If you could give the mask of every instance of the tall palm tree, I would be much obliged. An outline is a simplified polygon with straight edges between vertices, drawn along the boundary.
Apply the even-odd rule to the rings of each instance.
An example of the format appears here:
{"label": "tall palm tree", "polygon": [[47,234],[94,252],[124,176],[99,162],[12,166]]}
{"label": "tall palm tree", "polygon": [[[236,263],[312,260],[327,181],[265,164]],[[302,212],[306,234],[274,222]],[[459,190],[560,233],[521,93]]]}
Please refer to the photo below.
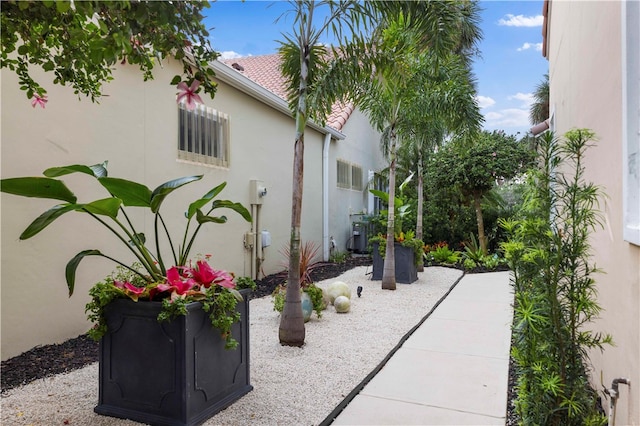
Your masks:
{"label": "tall palm tree", "polygon": [[529,115],[530,123],[533,125],[540,123],[548,119],[550,115],[549,102],[549,76],[547,72],[544,76],[542,81],[538,85],[533,93],[534,101],[531,106]]}
{"label": "tall palm tree", "polygon": [[[473,102],[472,97],[467,98],[452,96],[459,88],[450,83],[435,87],[429,84],[429,78],[446,71],[448,61],[460,63],[474,47],[480,34],[478,27],[478,10],[476,2],[460,1],[441,2],[437,1],[403,2],[406,8],[394,9],[401,2],[382,2],[385,13],[374,34],[371,52],[371,60],[375,65],[376,74],[373,79],[367,80],[358,102],[362,109],[367,112],[372,122],[382,133],[382,143],[389,160],[389,199],[393,200],[395,196],[395,174],[398,144],[407,133],[412,102],[419,100],[425,111],[441,111],[446,104],[447,117],[456,115],[458,107],[455,103]],[[382,281],[382,289],[396,289],[395,272],[394,239],[395,219],[393,209],[389,208],[387,224],[387,239]],[[471,109],[479,124],[480,116],[476,107]],[[463,62],[459,68],[468,71],[468,66]],[[464,88],[471,87],[465,83]]]}
{"label": "tall palm tree", "polygon": [[353,35],[357,35],[360,27],[366,28],[369,14],[359,1],[303,0],[291,2],[291,12],[294,16],[294,24],[292,33],[284,35],[285,40],[281,43],[280,52],[283,58],[282,71],[288,82],[288,94],[289,104],[295,117],[295,133],[293,171],[291,225],[288,275],[286,296],[279,329],[279,340],[282,345],[295,346],[303,346],[305,338],[305,330],[300,295],[301,215],[303,192],[304,162],[304,134],[309,118],[323,123],[335,100],[340,98],[348,90],[347,79],[335,78],[330,80],[326,77],[330,72],[335,74],[345,70],[346,66],[338,67],[332,66],[336,59],[335,51],[331,55],[326,46],[320,44],[321,36],[328,32],[332,32],[337,40],[343,40],[342,33],[344,27]]}

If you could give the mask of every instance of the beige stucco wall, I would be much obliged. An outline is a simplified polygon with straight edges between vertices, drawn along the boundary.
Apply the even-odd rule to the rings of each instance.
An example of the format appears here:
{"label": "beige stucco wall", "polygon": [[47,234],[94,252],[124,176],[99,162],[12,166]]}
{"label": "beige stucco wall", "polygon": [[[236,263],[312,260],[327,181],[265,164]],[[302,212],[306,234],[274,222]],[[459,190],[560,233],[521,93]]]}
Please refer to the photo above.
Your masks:
{"label": "beige stucco wall", "polygon": [[[289,240],[294,126],[291,118],[224,84],[220,84],[217,96],[204,102],[231,116],[231,162],[228,170],[176,161],[177,114],[176,89],[168,83],[178,71],[177,63],[166,62],[157,72],[155,80],[143,84],[140,73],[128,66],[119,66],[99,105],[84,99],[80,102],[71,89],[46,83],[50,98],[45,110],[32,108],[11,72],[2,69],[1,177],[38,176],[48,167],[75,164],[93,164],[109,160],[109,175],[143,182],[152,189],[164,182],[182,176],[204,174],[204,180],[180,189],[162,207],[163,214],[173,232],[183,232],[184,212],[189,203],[223,181],[229,182],[220,196],[249,205],[249,182],[253,179],[263,180],[269,191],[261,208],[260,228],[271,231],[272,245],[265,249],[265,260],[261,272],[267,274],[282,270],[283,256],[279,253]],[[95,248],[128,262],[132,260],[109,233],[88,217],[73,213],[64,216],[31,240],[18,241],[19,233],[36,217],[57,202],[1,194],[1,347],[3,360],[38,345],[60,342],[85,332],[88,327],[84,311],[89,288],[114,268],[107,260],[95,257],[85,259],[80,265],[74,297],[67,298],[63,267],[80,250]],[[251,226],[232,211],[227,224],[205,226],[193,254],[212,253],[214,266],[232,271],[241,276],[250,274],[250,257],[243,244],[243,235]],[[309,129],[306,133],[305,172],[302,229],[303,238],[322,242],[322,134]],[[107,196],[91,177],[74,175],[64,179],[82,202]],[[152,235],[151,217],[137,212],[134,220],[146,222],[141,231]]]}
{"label": "beige stucco wall", "polygon": [[[369,170],[377,172],[388,166],[388,162],[384,160],[380,147],[380,134],[369,125],[368,118],[360,110],[356,109],[348,122],[344,125],[343,132],[349,137],[345,140],[334,142],[330,153],[329,169],[330,179],[330,200],[336,200],[329,205],[330,228],[336,241],[337,249],[342,252],[353,247],[352,234],[352,223],[363,220],[363,216],[359,214],[364,212],[367,207],[368,199],[368,191],[367,182]],[[362,191],[341,188],[337,187],[337,163],[338,159],[362,166],[364,186]]]}
{"label": "beige stucco wall", "polygon": [[[610,386],[614,378],[622,377],[631,379],[632,386],[620,386],[621,394],[617,404],[616,425],[640,425],[640,248],[623,240],[622,181],[622,126],[621,13],[620,2],[578,2],[553,0],[551,4],[549,33],[550,103],[557,134],[561,134],[572,128],[591,128],[600,138],[586,153],[587,178],[603,188],[607,196],[601,206],[604,217],[604,228],[595,232],[592,241],[594,261],[606,273],[597,276],[599,296],[598,300],[603,309],[600,320],[594,324],[594,329],[612,334],[617,345],[590,353],[593,364],[592,383],[597,390]],[[608,411],[608,398],[603,402]]]}

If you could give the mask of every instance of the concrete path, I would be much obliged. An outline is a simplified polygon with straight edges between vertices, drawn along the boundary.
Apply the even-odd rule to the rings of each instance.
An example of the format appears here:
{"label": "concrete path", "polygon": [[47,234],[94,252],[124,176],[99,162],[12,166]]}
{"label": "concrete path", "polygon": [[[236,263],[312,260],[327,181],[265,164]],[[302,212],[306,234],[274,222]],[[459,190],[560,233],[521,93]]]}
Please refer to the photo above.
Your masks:
{"label": "concrete path", "polygon": [[333,421],[333,425],[504,425],[506,416],[509,359],[513,295],[508,272],[466,274],[447,297],[393,355],[386,364]]}

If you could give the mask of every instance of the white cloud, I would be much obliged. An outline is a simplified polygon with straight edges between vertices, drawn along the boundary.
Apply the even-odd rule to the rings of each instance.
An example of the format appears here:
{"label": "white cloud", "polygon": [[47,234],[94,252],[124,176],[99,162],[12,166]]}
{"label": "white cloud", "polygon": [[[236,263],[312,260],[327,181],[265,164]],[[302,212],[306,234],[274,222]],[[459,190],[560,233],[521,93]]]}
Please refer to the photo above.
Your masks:
{"label": "white cloud", "polygon": [[495,104],[496,102],[495,100],[490,97],[481,96],[477,96],[476,98],[479,106],[481,109],[489,107]]}
{"label": "white cloud", "polygon": [[517,51],[521,51],[528,50],[532,48],[533,48],[537,51],[542,51],[542,43],[533,43],[525,42],[521,47],[517,48]]}
{"label": "white cloud", "polygon": [[521,108],[529,108],[533,102],[534,101],[534,97],[532,93],[522,93],[518,92],[517,94],[508,97],[509,100],[517,100],[522,101]]}
{"label": "white cloud", "polygon": [[505,109],[495,112],[490,112],[484,115],[485,119],[485,127],[490,128],[498,128],[500,129],[518,127],[527,128],[530,126],[529,119],[529,112],[525,109],[520,109],[512,108],[510,109]]}
{"label": "white cloud", "polygon": [[224,60],[229,59],[231,59],[243,57],[243,55],[233,51],[222,51],[224,52],[220,52],[220,59]]}
{"label": "white cloud", "polygon": [[503,18],[498,21],[498,25],[502,26],[525,27],[535,27],[542,26],[544,19],[542,15],[530,16],[508,14]]}

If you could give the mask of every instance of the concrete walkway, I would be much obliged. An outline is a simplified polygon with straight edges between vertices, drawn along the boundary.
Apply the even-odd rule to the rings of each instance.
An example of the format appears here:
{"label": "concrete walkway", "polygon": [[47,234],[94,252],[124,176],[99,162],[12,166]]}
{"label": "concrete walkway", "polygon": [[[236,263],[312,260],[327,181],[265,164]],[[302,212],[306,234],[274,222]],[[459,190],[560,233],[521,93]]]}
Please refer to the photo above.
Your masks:
{"label": "concrete walkway", "polygon": [[348,404],[331,424],[337,425],[504,425],[506,416],[509,359],[513,296],[508,272],[465,275],[452,291],[392,356],[384,366]]}

